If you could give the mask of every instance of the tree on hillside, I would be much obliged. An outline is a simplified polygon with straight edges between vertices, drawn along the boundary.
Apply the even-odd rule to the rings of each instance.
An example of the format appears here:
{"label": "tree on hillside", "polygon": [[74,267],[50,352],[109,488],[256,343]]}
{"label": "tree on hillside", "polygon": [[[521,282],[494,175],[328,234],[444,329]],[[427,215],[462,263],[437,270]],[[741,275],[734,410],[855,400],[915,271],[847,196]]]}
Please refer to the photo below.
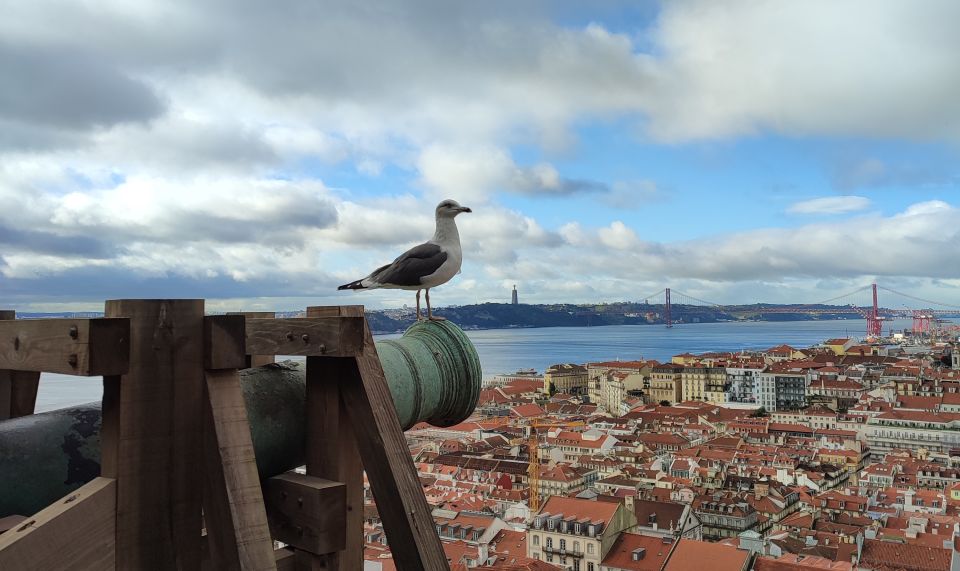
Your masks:
{"label": "tree on hillside", "polygon": [[661,406],[665,406],[667,407],[671,406],[671,402],[667,400],[663,400],[659,402],[660,407]]}
{"label": "tree on hillside", "polygon": [[759,407],[757,410],[750,414],[750,417],[757,418],[770,416],[764,406]]}

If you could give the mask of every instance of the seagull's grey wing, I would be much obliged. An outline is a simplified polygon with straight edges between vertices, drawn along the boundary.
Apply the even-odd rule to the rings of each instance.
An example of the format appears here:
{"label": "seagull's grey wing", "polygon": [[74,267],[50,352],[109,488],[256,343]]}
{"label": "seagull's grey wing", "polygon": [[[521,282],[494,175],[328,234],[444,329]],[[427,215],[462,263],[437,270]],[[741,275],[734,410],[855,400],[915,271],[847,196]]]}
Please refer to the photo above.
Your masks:
{"label": "seagull's grey wing", "polygon": [[447,254],[436,244],[430,243],[424,243],[409,250],[400,256],[392,263],[376,271],[371,277],[379,283],[400,286],[415,286],[421,284],[421,278],[432,274],[437,271],[447,258]]}

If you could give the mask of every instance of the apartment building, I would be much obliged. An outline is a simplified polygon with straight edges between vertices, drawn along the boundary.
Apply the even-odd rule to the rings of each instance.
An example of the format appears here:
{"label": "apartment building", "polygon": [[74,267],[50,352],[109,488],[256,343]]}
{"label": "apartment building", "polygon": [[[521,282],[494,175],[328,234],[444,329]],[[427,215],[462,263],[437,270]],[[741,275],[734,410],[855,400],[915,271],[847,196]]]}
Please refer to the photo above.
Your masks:
{"label": "apartment building", "polygon": [[725,368],[717,367],[686,366],[681,372],[682,396],[683,400],[699,400],[716,403],[726,402],[727,377]]}
{"label": "apartment building", "polygon": [[527,532],[527,557],[545,561],[573,571],[600,571],[601,562],[615,543],[621,532],[636,525],[636,517],[620,503],[612,503],[576,498],[551,496],[534,518]]}
{"label": "apartment building", "polygon": [[650,387],[648,391],[648,402],[655,404],[665,401],[674,404],[683,400],[682,385],[682,372],[685,366],[669,363],[652,367],[650,378]]}

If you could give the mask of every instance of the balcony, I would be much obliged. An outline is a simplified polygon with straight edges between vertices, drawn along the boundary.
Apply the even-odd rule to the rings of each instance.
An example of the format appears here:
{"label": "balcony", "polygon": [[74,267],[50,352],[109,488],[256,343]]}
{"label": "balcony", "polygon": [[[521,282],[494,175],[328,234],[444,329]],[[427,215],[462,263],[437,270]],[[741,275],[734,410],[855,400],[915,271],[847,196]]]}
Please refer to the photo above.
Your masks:
{"label": "balcony", "polygon": [[549,553],[563,557],[568,556],[579,558],[584,557],[584,553],[582,550],[578,550],[563,548],[552,547],[548,546],[544,546],[542,549],[545,553]]}

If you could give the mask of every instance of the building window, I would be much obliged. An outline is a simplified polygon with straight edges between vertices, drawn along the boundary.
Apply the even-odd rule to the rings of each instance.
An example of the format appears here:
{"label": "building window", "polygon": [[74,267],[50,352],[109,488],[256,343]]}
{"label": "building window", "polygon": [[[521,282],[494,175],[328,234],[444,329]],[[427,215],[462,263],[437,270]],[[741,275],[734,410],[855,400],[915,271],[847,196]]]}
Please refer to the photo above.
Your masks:
{"label": "building window", "polygon": [[533,545],[538,546],[539,546],[539,539],[540,539],[538,535],[533,535]]}
{"label": "building window", "polygon": [[546,547],[548,548],[552,548],[553,546],[553,538],[551,537],[547,537],[546,540]]}
{"label": "building window", "polygon": [[587,553],[589,554],[593,554],[594,552],[594,544],[592,543],[588,543],[587,546]]}

